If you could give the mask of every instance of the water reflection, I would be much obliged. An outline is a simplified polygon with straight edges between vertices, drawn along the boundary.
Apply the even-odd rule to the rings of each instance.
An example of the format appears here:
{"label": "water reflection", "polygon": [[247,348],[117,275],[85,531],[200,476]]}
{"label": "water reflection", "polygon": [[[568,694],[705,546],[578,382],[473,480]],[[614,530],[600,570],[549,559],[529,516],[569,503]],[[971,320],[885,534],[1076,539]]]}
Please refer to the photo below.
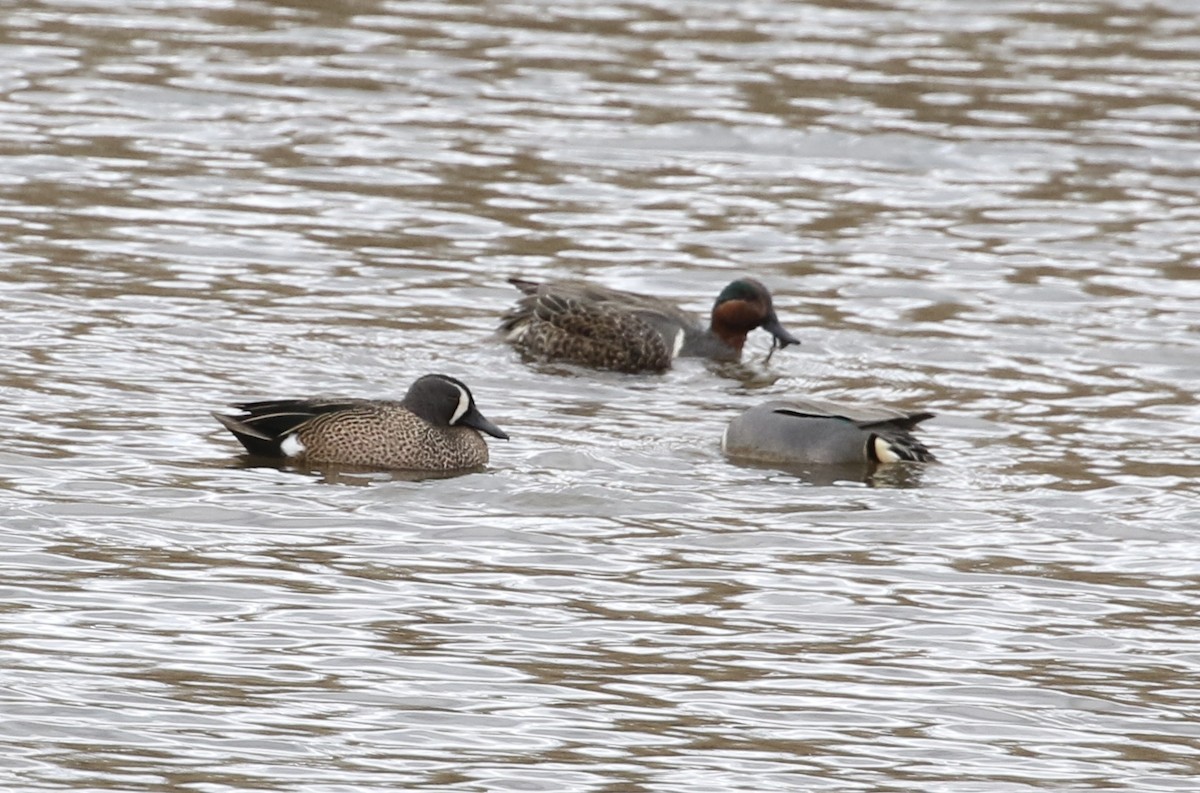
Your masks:
{"label": "water reflection", "polygon": [[[122,4],[62,1],[9,7],[0,34],[1,202],[0,537],[3,541],[0,688],[7,778],[23,789],[430,789],[1007,790],[1085,787],[1166,791],[1192,785],[1195,588],[1200,357],[1195,329],[1196,45],[1200,24],[1191,3],[957,3],[562,3]],[[424,371],[445,371],[498,398],[487,415],[513,434],[483,474],[416,481],[377,472],[299,470],[237,458],[204,411],[237,393],[349,393],[392,398]],[[738,366],[684,362],[652,378],[527,365],[493,336],[518,272],[666,296],[702,316],[728,281],[745,272],[770,284],[779,316],[804,344],[773,355],[752,337]],[[733,465],[720,454],[721,429],[747,406],[784,394],[931,409],[939,465],[844,472],[787,472]]]}
{"label": "water reflection", "polygon": [[266,469],[289,472],[308,477],[325,484],[351,485],[368,485],[384,481],[419,482],[430,480],[449,479],[488,471],[488,466],[482,466],[444,471],[405,470],[343,464],[305,463],[295,463],[280,459],[246,454],[237,456],[236,464],[228,467],[247,470]]}
{"label": "water reflection", "polygon": [[873,463],[853,464],[807,464],[769,463],[730,457],[731,464],[747,468],[784,473],[804,483],[816,486],[832,486],[853,483],[860,483],[871,487],[890,488],[919,488],[924,480],[925,465],[914,463],[895,463],[882,465]]}

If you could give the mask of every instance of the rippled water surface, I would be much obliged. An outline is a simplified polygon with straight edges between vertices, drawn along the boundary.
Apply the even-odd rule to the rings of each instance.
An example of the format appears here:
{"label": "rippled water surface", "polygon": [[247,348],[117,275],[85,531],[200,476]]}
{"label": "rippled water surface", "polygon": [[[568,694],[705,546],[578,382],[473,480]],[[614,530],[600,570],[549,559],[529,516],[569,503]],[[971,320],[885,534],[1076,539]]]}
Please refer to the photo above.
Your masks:
{"label": "rippled water surface", "polygon": [[[62,2],[4,2],[0,38],[0,427],[0,787],[16,790],[242,790],[853,791],[1192,790],[1200,773],[1200,487],[1200,241],[1200,19],[1192,2],[626,2]],[[773,355],[759,332],[740,367],[684,361],[666,375],[636,377],[525,363],[492,334],[516,295],[505,278],[569,276],[667,296],[703,313],[724,284],[747,272],[771,286],[781,319],[804,343]],[[443,480],[250,466],[208,412],[248,397],[336,394],[395,397],[430,370],[464,378],[486,416],[510,432],[485,472]],[[937,412],[921,434],[943,462],[857,478],[734,466],[719,455],[720,431],[741,408],[790,393]]]}

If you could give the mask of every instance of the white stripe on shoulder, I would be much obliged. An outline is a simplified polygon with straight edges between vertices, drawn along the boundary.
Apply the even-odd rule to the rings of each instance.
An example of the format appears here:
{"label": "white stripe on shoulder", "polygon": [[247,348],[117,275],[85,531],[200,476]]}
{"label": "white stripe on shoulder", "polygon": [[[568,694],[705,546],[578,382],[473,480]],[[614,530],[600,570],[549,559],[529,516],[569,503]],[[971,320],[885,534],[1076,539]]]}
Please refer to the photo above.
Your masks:
{"label": "white stripe on shoulder", "polygon": [[684,344],[686,334],[684,329],[680,328],[677,332],[674,340],[670,357],[673,359],[679,356],[679,354]]}

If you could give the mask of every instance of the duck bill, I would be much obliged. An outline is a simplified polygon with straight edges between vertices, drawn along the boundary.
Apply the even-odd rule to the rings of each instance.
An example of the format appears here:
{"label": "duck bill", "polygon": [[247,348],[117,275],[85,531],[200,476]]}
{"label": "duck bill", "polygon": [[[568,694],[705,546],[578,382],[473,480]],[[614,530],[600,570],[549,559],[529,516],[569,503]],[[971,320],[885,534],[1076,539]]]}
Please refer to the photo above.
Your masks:
{"label": "duck bill", "polygon": [[471,427],[479,431],[500,439],[509,440],[509,435],[487,419],[477,409],[472,408],[466,415],[462,417],[458,423]]}
{"label": "duck bill", "polygon": [[772,334],[781,349],[793,344],[800,344],[800,341],[784,328],[776,316],[772,313],[761,325],[762,328]]}

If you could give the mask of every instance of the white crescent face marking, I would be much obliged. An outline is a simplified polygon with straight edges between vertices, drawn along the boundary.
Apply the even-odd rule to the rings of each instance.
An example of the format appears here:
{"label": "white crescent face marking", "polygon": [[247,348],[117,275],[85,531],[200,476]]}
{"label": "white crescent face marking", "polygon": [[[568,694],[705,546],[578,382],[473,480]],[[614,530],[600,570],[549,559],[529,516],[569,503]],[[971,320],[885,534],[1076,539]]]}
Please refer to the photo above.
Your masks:
{"label": "white crescent face marking", "polygon": [[280,449],[283,454],[288,457],[297,457],[303,454],[305,450],[305,446],[299,439],[297,434],[290,434],[280,444]]}
{"label": "white crescent face marking", "polygon": [[468,410],[470,406],[471,400],[470,396],[466,390],[459,386],[456,386],[460,393],[458,404],[449,422],[450,425],[456,425],[458,422]]}

